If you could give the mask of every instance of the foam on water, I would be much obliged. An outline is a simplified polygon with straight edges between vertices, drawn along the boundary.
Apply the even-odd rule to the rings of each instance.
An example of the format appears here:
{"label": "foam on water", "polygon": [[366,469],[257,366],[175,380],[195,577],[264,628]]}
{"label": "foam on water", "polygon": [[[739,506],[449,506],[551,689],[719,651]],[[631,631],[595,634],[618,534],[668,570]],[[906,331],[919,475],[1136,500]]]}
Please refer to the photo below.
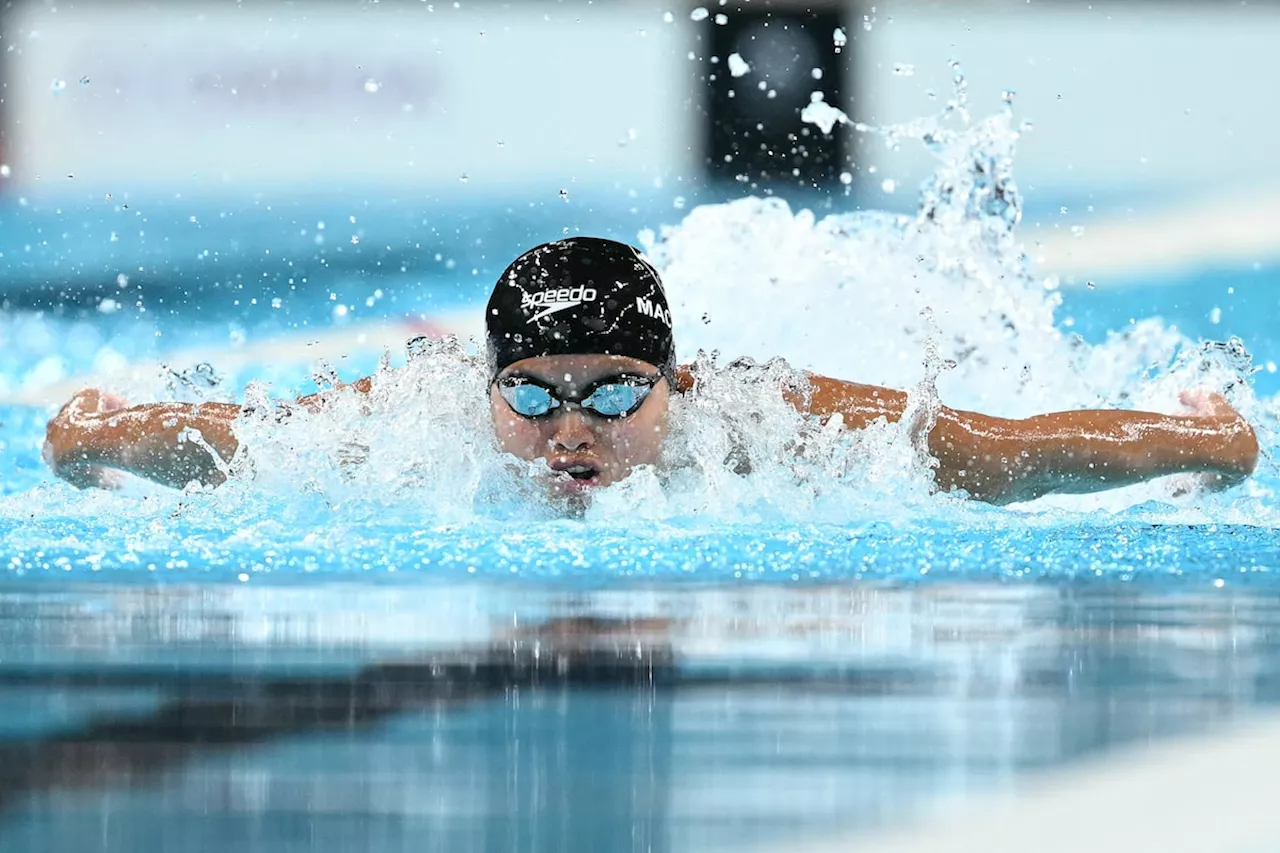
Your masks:
{"label": "foam on water", "polygon": [[[1020,245],[1017,229],[1021,202],[1012,174],[1014,147],[1020,135],[1010,104],[987,120],[970,123],[961,96],[942,116],[880,131],[891,145],[918,138],[938,154],[939,168],[923,188],[920,209],[914,217],[865,212],[817,218],[809,211],[794,212],[778,199],[751,199],[696,209],[679,225],[641,236],[663,274],[674,300],[677,335],[687,354],[698,348],[763,357],[784,354],[795,366],[862,382],[917,389],[931,399],[931,372],[942,366],[936,389],[946,405],[1013,417],[1080,407],[1129,407],[1173,413],[1183,411],[1177,393],[1190,388],[1221,390],[1258,427],[1265,452],[1258,478],[1244,489],[1192,501],[1235,517],[1271,524],[1277,402],[1257,400],[1248,382],[1252,362],[1241,341],[1195,343],[1155,318],[1140,319],[1093,347],[1060,329],[1054,317],[1061,300],[1055,278],[1036,275]],[[1097,496],[1041,501],[1059,507],[1119,509],[1172,493],[1165,481]]]}
{"label": "foam on water", "polygon": [[[791,573],[806,552],[788,545],[802,525],[806,547],[851,560],[861,532],[887,529],[909,538],[930,525],[977,530],[979,540],[1003,529],[1060,531],[1082,523],[1214,523],[1280,527],[1274,458],[1280,400],[1257,400],[1248,381],[1249,357],[1240,341],[1204,344],[1187,339],[1155,317],[1137,320],[1096,346],[1063,332],[1054,319],[1060,300],[1056,280],[1036,274],[1019,242],[1020,198],[1011,168],[1020,133],[1010,102],[986,120],[970,121],[961,86],[944,114],[890,129],[863,128],[893,145],[923,143],[939,156],[914,217],[862,211],[820,218],[770,197],[697,207],[680,223],[640,237],[668,284],[682,359],[699,362],[700,393],[673,401],[671,432],[662,462],[597,495],[581,521],[567,521],[539,485],[539,470],[498,453],[489,425],[486,370],[472,343],[419,344],[401,368],[384,363],[368,397],[335,390],[330,407],[318,414],[272,402],[270,387],[250,385],[233,480],[218,490],[180,494],[140,485],[123,494],[78,495],[54,483],[0,499],[0,518],[41,521],[3,536],[8,553],[67,552],[70,565],[120,564],[120,554],[168,555],[168,561],[323,566],[328,559],[364,569],[446,564],[462,571],[553,566],[556,572],[655,562],[651,542],[682,566],[743,564],[734,532],[749,524],[756,557]],[[1047,499],[1012,512],[932,493],[929,465],[917,439],[940,403],[1009,417],[1086,406],[1179,411],[1177,393],[1186,388],[1221,389],[1258,428],[1265,455],[1257,478],[1227,494],[1176,496],[1165,481],[1100,495]],[[911,390],[911,413],[900,423],[851,432],[807,421],[783,401],[778,387],[798,380],[797,369]],[[717,544],[690,555],[681,544],[709,533]],[[585,521],[593,533],[587,546],[564,531]],[[135,399],[161,389],[131,387]]]}

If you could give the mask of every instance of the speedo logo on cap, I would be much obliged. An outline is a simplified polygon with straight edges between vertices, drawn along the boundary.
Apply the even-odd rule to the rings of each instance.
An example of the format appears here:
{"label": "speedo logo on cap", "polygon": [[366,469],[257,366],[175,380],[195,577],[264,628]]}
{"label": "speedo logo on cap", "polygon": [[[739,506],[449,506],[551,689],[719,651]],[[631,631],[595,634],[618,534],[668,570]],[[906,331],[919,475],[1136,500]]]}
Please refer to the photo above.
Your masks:
{"label": "speedo logo on cap", "polygon": [[522,310],[541,309],[526,321],[531,323],[557,312],[578,306],[584,303],[597,301],[597,292],[594,288],[580,286],[576,287],[542,291],[534,293],[524,292],[521,302]]}

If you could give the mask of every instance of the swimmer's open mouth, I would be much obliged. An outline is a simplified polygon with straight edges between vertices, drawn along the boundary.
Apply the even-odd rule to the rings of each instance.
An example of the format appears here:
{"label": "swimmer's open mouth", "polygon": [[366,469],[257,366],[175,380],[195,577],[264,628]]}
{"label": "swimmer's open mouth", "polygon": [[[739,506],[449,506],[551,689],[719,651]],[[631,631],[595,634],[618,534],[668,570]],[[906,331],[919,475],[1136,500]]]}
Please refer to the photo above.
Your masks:
{"label": "swimmer's open mouth", "polygon": [[568,474],[572,480],[584,482],[596,479],[600,473],[597,467],[588,463],[563,461],[558,461],[549,466],[556,472]]}

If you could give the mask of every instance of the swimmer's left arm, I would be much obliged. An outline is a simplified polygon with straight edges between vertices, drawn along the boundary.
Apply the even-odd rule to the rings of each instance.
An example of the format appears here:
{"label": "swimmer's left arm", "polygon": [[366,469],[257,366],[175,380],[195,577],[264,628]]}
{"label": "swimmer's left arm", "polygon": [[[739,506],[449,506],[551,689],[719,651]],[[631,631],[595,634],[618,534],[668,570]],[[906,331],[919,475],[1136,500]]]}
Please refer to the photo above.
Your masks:
{"label": "swimmer's left arm", "polygon": [[[1132,411],[1070,411],[1019,419],[1005,419],[942,407],[928,438],[928,450],[937,461],[935,480],[943,490],[962,490],[979,499],[1002,504],[1057,493],[1093,492],[1178,473],[1208,474],[1220,486],[1234,485],[1249,476],[1256,467],[1259,449],[1254,429],[1219,394],[1183,395],[1183,400],[1193,411],[1184,417]],[[907,409],[906,393],[812,375],[808,392],[787,391],[789,401],[800,410],[826,418],[839,413],[848,428],[862,429],[880,418],[896,423]]]}

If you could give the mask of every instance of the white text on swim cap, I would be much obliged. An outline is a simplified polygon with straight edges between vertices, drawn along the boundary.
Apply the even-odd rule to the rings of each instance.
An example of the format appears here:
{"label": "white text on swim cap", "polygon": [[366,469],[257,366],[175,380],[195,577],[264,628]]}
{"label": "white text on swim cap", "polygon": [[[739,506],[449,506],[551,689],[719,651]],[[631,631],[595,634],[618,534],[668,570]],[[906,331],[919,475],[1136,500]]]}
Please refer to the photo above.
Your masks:
{"label": "white text on swim cap", "polygon": [[642,297],[636,297],[636,305],[638,312],[646,316],[658,319],[669,327],[671,326],[671,321],[669,311],[660,304],[654,304],[649,299]]}
{"label": "white text on swim cap", "polygon": [[521,305],[522,309],[541,308],[539,312],[530,317],[527,322],[534,322],[554,313],[577,306],[585,302],[594,302],[597,298],[597,291],[589,287],[580,286],[571,288],[564,288],[523,294]]}

